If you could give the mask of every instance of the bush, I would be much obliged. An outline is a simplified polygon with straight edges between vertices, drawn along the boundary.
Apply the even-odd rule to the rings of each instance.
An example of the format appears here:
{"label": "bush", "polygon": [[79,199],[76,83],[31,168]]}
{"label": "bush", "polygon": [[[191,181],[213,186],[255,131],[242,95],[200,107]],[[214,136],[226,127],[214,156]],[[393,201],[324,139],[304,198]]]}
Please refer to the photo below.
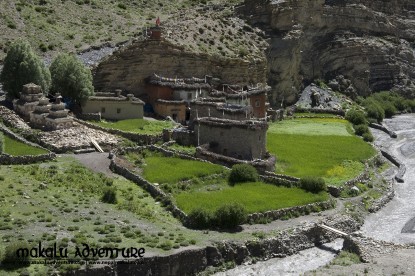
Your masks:
{"label": "bush", "polygon": [[372,100],[368,100],[366,101],[365,102],[365,106],[367,114],[368,117],[374,119],[379,123],[381,123],[383,120],[385,116],[385,112],[383,108],[382,108],[380,104]]}
{"label": "bush", "polygon": [[12,267],[14,268],[26,266],[30,265],[29,261],[31,257],[23,255],[18,256],[17,254],[19,249],[26,249],[30,250],[30,247],[28,243],[24,241],[18,241],[10,243],[6,248],[2,260],[2,262],[5,267]]}
{"label": "bush", "polygon": [[354,125],[357,125],[366,124],[365,114],[362,111],[354,109],[351,109],[346,113],[345,118]]}
{"label": "bush", "polygon": [[394,115],[396,114],[397,110],[397,108],[390,102],[384,102],[382,106],[384,110],[385,116],[386,118],[390,118]]}
{"label": "bush", "polygon": [[245,208],[241,204],[237,203],[229,203],[231,204],[226,204],[222,206],[217,209],[214,215],[214,219],[215,225],[221,228],[231,229],[245,222],[247,216]]}
{"label": "bush", "polygon": [[258,179],[258,173],[256,169],[252,166],[248,164],[238,164],[233,166],[230,174],[228,179],[229,183],[229,184],[234,185],[235,183],[252,182],[256,182]]}
{"label": "bush", "polygon": [[300,180],[300,187],[305,190],[314,193],[318,193],[327,189],[324,179],[315,177],[305,177]]}
{"label": "bush", "polygon": [[369,129],[367,125],[363,124],[359,125],[353,125],[355,132],[356,135],[361,136],[365,133],[369,131]]}
{"label": "bush", "polygon": [[362,135],[362,136],[364,140],[364,141],[369,142],[373,142],[374,139],[371,133],[370,132],[370,131],[367,132]]}
{"label": "bush", "polygon": [[211,227],[212,218],[210,213],[206,210],[202,208],[198,208],[194,210],[188,215],[189,225],[190,227],[196,229],[205,229]]}
{"label": "bush", "polygon": [[105,187],[103,197],[102,195],[102,200],[104,203],[115,204],[117,203],[116,190],[116,188],[114,187],[107,187],[109,186]]}

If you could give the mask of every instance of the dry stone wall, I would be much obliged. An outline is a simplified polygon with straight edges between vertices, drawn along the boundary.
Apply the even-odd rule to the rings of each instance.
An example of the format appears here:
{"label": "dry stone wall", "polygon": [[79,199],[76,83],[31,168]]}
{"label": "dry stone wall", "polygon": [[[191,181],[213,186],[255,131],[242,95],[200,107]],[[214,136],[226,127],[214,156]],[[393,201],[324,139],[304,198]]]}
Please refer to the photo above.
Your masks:
{"label": "dry stone wall", "polygon": [[120,136],[130,140],[134,142],[145,144],[152,144],[162,140],[162,135],[152,135],[140,134],[129,132],[118,130],[119,129],[105,128],[88,122],[78,119],[74,119],[75,121],[88,127],[94,129]]}
{"label": "dry stone wall", "polygon": [[[251,262],[255,259],[265,260],[277,257],[284,257],[298,253],[300,251],[313,247],[317,244],[325,243],[334,240],[338,236],[323,230],[314,223],[310,223],[303,226],[292,229],[285,230],[273,237],[264,239],[257,239],[239,243],[226,241],[214,244],[203,248],[191,249],[165,256],[146,257],[143,259],[139,260],[137,264],[133,263],[126,264],[116,263],[110,267],[103,267],[74,271],[68,275],[79,276],[93,275],[98,276],[123,275],[127,276],[144,275],[162,276],[175,275],[195,275],[200,272],[211,266],[218,266],[229,262],[233,262],[238,265]],[[359,229],[360,224],[348,216],[333,216],[319,222],[347,233],[353,232]]]}

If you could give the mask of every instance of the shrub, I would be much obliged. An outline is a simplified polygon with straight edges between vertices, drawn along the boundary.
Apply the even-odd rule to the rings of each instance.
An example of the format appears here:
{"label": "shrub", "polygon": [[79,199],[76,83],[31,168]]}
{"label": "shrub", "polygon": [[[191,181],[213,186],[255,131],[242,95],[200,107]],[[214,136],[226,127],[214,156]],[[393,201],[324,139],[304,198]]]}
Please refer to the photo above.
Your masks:
{"label": "shrub", "polygon": [[354,109],[351,109],[346,113],[345,118],[354,125],[366,124],[365,114],[362,111]]}
{"label": "shrub", "polygon": [[356,135],[361,136],[365,133],[369,131],[368,126],[364,124],[359,124],[361,125],[353,125],[355,132]]}
{"label": "shrub", "polygon": [[230,203],[222,206],[217,209],[214,215],[214,219],[216,226],[220,227],[221,228],[231,229],[245,222],[247,217],[245,207],[238,203]]}
{"label": "shrub", "polygon": [[103,196],[102,197],[102,201],[106,203],[115,204],[117,203],[116,192],[116,188],[114,187],[107,187],[109,186],[105,187]]}
{"label": "shrub", "polygon": [[382,122],[385,116],[385,112],[383,108],[380,105],[380,104],[372,100],[369,100],[365,101],[365,106],[367,114],[368,117],[374,119],[379,123]]}
{"label": "shrub", "polygon": [[384,110],[385,116],[386,118],[390,118],[394,115],[396,114],[397,110],[397,108],[390,102],[384,102],[382,106]]}
{"label": "shrub", "polygon": [[30,248],[29,244],[25,241],[18,241],[10,243],[7,247],[6,247],[2,261],[3,265],[7,267],[18,267],[27,266],[30,264],[29,261],[30,257],[28,256],[24,256],[26,255],[21,253],[23,252],[19,252],[20,255],[17,254],[19,249],[25,249],[30,250]]}
{"label": "shrub", "polygon": [[300,187],[305,190],[314,193],[318,193],[327,189],[324,179],[315,177],[305,177],[300,180]]}
{"label": "shrub", "polygon": [[211,214],[206,210],[202,208],[198,208],[194,210],[188,215],[189,225],[190,227],[196,229],[205,229],[211,227]]}
{"label": "shrub", "polygon": [[235,183],[252,182],[256,182],[258,179],[258,173],[254,167],[248,164],[238,164],[233,166],[228,180],[231,185],[234,185]]}
{"label": "shrub", "polygon": [[369,142],[373,142],[374,139],[371,133],[369,131],[365,133],[362,135],[362,136],[364,140],[364,141]]}

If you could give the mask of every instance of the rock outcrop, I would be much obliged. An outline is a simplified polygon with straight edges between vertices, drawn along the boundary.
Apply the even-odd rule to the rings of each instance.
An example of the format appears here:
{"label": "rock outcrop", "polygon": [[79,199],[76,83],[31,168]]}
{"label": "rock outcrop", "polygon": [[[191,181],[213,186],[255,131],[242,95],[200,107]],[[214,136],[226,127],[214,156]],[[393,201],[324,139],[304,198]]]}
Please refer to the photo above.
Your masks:
{"label": "rock outcrop", "polygon": [[97,90],[111,90],[120,89],[133,93],[139,97],[144,93],[145,79],[155,73],[169,77],[185,78],[192,77],[203,77],[206,75],[211,75],[219,78],[226,82],[245,85],[249,84],[266,83],[266,63],[265,59],[257,59],[249,61],[244,59],[236,58],[227,58],[201,53],[194,53],[187,50],[184,47],[176,45],[167,41],[145,40],[143,41],[137,41],[115,53],[104,61],[97,67],[94,79],[94,84]]}
{"label": "rock outcrop", "polygon": [[409,96],[415,96],[415,57],[413,44],[415,37],[415,2],[410,0],[393,1],[389,0],[320,0],[310,1],[288,0],[245,0],[244,6],[239,9],[252,25],[260,27],[268,34],[270,47],[267,54],[269,71],[269,83],[272,87],[272,104],[279,103],[283,100],[293,103],[304,85],[315,79],[322,79],[327,82],[341,75],[351,80],[359,95],[366,95],[374,91],[395,89]]}

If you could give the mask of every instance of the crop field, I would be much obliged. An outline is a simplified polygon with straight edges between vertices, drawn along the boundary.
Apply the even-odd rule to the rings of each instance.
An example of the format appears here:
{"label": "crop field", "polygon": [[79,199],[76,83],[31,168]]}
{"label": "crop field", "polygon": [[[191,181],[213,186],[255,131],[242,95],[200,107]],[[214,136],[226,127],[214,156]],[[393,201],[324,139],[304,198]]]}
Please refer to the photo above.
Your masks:
{"label": "crop field", "polygon": [[195,209],[200,207],[212,212],[225,203],[231,203],[233,202],[242,204],[246,209],[248,213],[261,212],[309,204],[310,203],[325,201],[329,198],[328,194],[324,192],[317,194],[310,193],[298,188],[291,188],[279,187],[270,184],[259,182],[251,182],[238,184],[234,186],[230,186],[225,183],[219,184],[214,184],[211,186],[205,186],[199,189],[195,188],[189,191],[180,193],[175,196],[178,207],[188,213]]}
{"label": "crop field", "polygon": [[180,181],[197,177],[201,177],[213,174],[217,174],[225,172],[225,168],[219,165],[215,165],[210,163],[190,160],[186,160],[178,158],[172,157],[164,157],[152,156],[145,159],[145,165],[143,168],[144,173],[143,174],[145,178],[151,182],[164,183],[174,183]]}
{"label": "crop field", "polygon": [[162,133],[162,130],[166,128],[169,129],[174,127],[173,123],[169,121],[156,121],[141,119],[129,119],[125,120],[121,120],[116,122],[102,121],[98,122],[94,121],[89,122],[100,126],[106,128],[110,128],[117,129],[123,131],[136,133],[140,134],[157,135]]}
{"label": "crop field", "polygon": [[48,152],[47,151],[40,148],[33,147],[29,145],[27,145],[17,140],[11,138],[6,135],[4,135],[4,152],[11,155],[15,156],[28,155],[36,155],[45,154]]}
{"label": "crop field", "polygon": [[348,122],[344,120],[324,118],[325,119],[303,119],[289,120],[272,124],[269,129],[267,137],[267,149],[273,154],[277,156],[276,172],[299,177],[314,176],[326,178],[326,182],[335,184],[357,176],[363,168],[361,162],[369,158],[375,154],[375,150],[361,139],[350,133],[351,128]]}

